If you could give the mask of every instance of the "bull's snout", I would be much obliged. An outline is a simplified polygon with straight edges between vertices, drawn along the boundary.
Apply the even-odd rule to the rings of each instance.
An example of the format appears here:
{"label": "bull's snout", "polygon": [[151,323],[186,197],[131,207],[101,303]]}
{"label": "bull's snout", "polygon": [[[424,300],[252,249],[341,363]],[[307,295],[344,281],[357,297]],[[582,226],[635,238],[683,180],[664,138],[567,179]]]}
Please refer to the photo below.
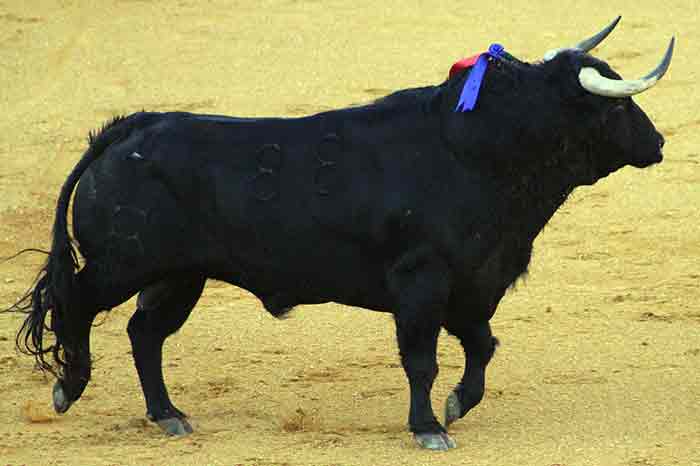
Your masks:
{"label": "bull's snout", "polygon": [[653,137],[646,143],[639,147],[640,149],[633,157],[629,164],[637,168],[643,168],[662,162],[663,158],[663,148],[665,144],[665,138],[660,133],[656,133],[657,137],[655,142]]}
{"label": "bull's snout", "polygon": [[663,159],[663,148],[665,144],[665,138],[658,132],[657,147],[655,148],[651,148],[651,153],[645,157],[640,162],[637,166],[641,168],[649,166],[655,164],[660,163]]}
{"label": "bull's snout", "polygon": [[655,162],[657,163],[662,161],[663,159],[663,148],[665,144],[665,139],[663,135],[659,134],[657,155],[659,159]]}

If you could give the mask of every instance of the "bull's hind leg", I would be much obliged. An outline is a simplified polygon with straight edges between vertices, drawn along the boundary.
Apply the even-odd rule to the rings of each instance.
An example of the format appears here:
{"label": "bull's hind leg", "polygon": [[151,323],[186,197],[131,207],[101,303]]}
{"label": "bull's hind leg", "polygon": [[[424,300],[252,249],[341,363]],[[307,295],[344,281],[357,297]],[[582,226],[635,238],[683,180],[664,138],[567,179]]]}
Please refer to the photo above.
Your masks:
{"label": "bull's hind leg", "polygon": [[65,413],[81,396],[91,378],[91,362],[90,337],[93,321],[100,310],[109,309],[123,302],[134,293],[129,287],[122,288],[112,285],[108,287],[103,284],[103,273],[89,263],[77,274],[66,311],[57,315],[52,314],[50,326],[60,340],[65,364],[61,367],[60,376],[53,388],[53,401],[55,410],[59,413]]}
{"label": "bull's hind leg", "polygon": [[449,427],[451,423],[465,416],[467,412],[479,404],[485,394],[485,369],[492,358],[499,341],[493,336],[488,322],[478,323],[468,323],[448,321],[445,326],[449,332],[459,338],[465,353],[465,367],[462,379],[448,397],[445,406],[445,426]]}
{"label": "bull's hind leg", "polygon": [[[75,294],[71,299],[71,308],[60,319],[54,317],[51,323],[51,327],[61,338],[63,349],[63,356],[65,363],[61,370],[60,378],[55,383],[53,389],[53,399],[54,409],[59,413],[64,413],[80,398],[90,379],[91,373],[90,334],[92,324],[98,312],[98,308],[93,303],[93,295],[84,287],[77,286]],[[81,278],[79,274],[77,282],[80,286]]]}
{"label": "bull's hind leg", "polygon": [[202,276],[173,278],[159,282],[146,288],[139,294],[137,310],[129,321],[128,328],[135,363],[147,405],[147,417],[158,424],[167,433],[173,435],[185,435],[193,431],[186,419],[186,415],[174,406],[170,399],[164,382],[162,370],[162,349],[165,339],[183,325],[201,295],[206,279]]}
{"label": "bull's hind leg", "polygon": [[410,390],[409,426],[416,440],[421,447],[433,450],[445,450],[456,447],[455,443],[436,419],[431,405],[430,394],[438,369],[436,358],[436,347],[441,324],[450,290],[449,271],[445,263],[438,258],[426,253],[417,253],[403,257],[391,270],[388,277],[390,290],[397,302],[395,317],[398,342],[402,364],[408,379]]}

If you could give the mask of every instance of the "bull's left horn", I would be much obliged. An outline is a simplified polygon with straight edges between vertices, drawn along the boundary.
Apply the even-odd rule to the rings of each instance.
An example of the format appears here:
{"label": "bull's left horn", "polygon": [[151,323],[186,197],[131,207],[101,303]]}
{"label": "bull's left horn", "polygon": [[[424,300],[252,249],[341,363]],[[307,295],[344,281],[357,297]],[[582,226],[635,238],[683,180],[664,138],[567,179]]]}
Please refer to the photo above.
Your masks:
{"label": "bull's left horn", "polygon": [[613,30],[617,25],[621,19],[621,16],[619,16],[599,32],[589,38],[584,40],[573,47],[567,48],[562,48],[551,50],[545,53],[544,58],[544,62],[549,61],[556,57],[559,52],[566,50],[575,50],[587,53],[601,43]]}
{"label": "bull's left horn", "polygon": [[615,97],[619,98],[632,96],[645,91],[654,86],[664,75],[668,69],[671,61],[675,42],[675,37],[673,37],[660,64],[653,71],[643,78],[636,80],[617,80],[604,77],[594,68],[590,67],[583,67],[579,73],[579,81],[583,88],[593,94],[608,97]]}

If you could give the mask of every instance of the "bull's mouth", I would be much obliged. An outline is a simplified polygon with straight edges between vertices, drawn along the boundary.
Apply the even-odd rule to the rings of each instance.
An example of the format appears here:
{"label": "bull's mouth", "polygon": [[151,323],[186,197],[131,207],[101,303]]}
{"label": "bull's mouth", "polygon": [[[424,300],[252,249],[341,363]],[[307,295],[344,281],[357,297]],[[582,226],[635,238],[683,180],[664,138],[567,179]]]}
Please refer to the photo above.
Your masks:
{"label": "bull's mouth", "polygon": [[653,155],[637,159],[633,161],[630,165],[631,165],[637,168],[645,168],[662,162],[663,158],[663,151],[660,147]]}
{"label": "bull's mouth", "polygon": [[665,138],[660,134],[658,134],[658,138],[657,145],[654,151],[648,156],[635,158],[631,165],[638,168],[643,168],[659,163],[663,160],[663,151],[665,144]]}

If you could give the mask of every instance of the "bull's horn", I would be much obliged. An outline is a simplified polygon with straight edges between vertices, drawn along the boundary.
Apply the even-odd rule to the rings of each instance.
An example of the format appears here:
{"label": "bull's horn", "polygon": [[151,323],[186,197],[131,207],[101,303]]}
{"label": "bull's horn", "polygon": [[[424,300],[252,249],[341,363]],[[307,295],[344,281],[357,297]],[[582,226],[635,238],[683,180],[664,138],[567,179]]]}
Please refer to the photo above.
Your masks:
{"label": "bull's horn", "polygon": [[664,75],[669,67],[673,52],[675,41],[675,37],[673,37],[660,64],[653,71],[643,78],[636,80],[617,80],[604,77],[594,68],[590,67],[583,67],[579,73],[579,81],[583,88],[593,94],[608,97],[628,97],[645,91],[654,86]]}
{"label": "bull's horn", "polygon": [[593,49],[607,37],[617,25],[621,19],[619,15],[617,18],[599,32],[591,37],[582,41],[573,47],[569,48],[562,48],[551,50],[545,53],[544,58],[544,62],[549,61],[556,57],[559,52],[566,50],[574,50],[586,53]]}

